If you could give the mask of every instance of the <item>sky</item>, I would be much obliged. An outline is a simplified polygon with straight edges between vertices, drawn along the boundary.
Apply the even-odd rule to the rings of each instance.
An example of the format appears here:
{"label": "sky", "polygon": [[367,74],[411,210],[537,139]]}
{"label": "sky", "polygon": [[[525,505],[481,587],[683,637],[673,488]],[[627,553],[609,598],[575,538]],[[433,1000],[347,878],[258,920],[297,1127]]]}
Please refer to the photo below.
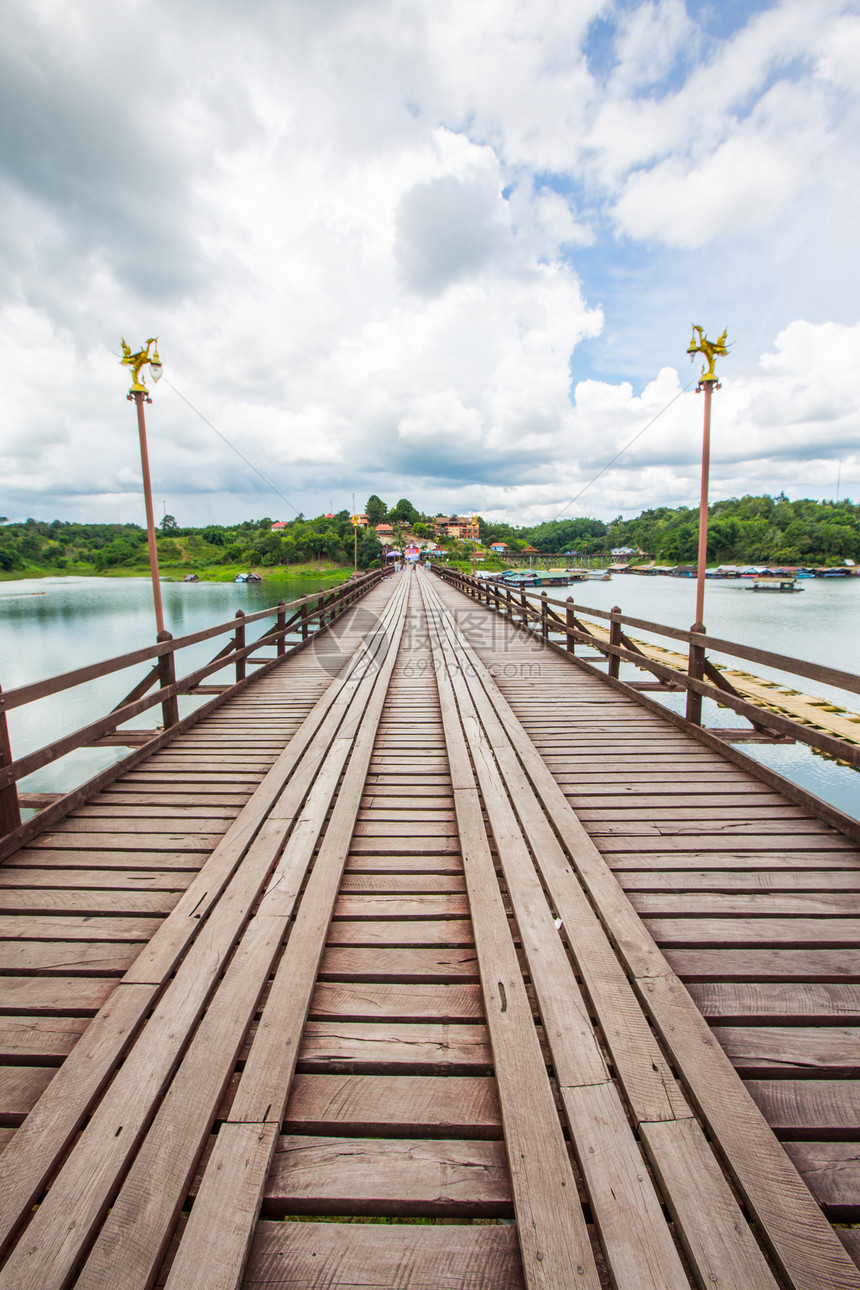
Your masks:
{"label": "sky", "polygon": [[0,60],[0,514],[8,517],[144,523],[136,426],[120,345],[157,336],[165,373],[146,412],[156,512],[187,526],[361,508],[371,492],[434,513],[473,512],[519,525],[582,514],[608,519],[654,506],[698,505],[702,403],[687,353],[693,322],[730,341],[713,401],[711,498],[757,493],[860,499],[860,247],[860,1],[625,0],[129,0],[6,0]]}

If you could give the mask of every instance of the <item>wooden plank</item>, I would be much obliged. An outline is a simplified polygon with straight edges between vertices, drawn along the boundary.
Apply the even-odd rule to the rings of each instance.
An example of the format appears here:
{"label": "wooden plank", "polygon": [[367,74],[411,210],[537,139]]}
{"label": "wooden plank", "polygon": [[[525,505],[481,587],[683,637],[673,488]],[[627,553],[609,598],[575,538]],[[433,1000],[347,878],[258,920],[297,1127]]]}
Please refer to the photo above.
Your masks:
{"label": "wooden plank", "polygon": [[[817,1106],[821,1121],[838,1114],[840,1090],[853,1089],[855,1105],[850,1107],[850,1094],[841,1109],[843,1118],[852,1115],[855,1124],[860,1114],[860,1094],[852,1081],[786,1080],[741,1082],[687,993],[672,975],[640,982],[651,1003],[649,1010],[662,1034],[670,1036],[673,1055],[683,1073],[700,1066],[690,1083],[692,1095],[711,1135],[719,1142],[734,1179],[781,1271],[793,1286],[814,1290],[823,1285],[860,1286],[860,1273],[845,1254],[804,1183],[776,1143],[768,1125],[779,1131],[781,1120],[813,1118],[813,1106]],[[801,1082],[805,1089],[817,1090],[805,1110],[797,1090]],[[767,1175],[762,1171],[762,1162],[767,1161]]]}
{"label": "wooden plank", "polygon": [[350,849],[352,855],[381,855],[390,854],[407,855],[411,853],[427,856],[458,854],[459,844],[457,837],[423,837],[419,835],[412,838],[405,836],[389,837],[385,836],[353,838]]}
{"label": "wooden plank", "polygon": [[[778,851],[845,852],[857,863],[860,859],[860,855],[849,838],[837,835],[786,832],[771,836],[767,834],[731,835],[730,848],[733,852],[752,851]],[[727,839],[723,837],[691,834],[687,836],[641,836],[628,840],[621,837],[601,837],[600,850],[608,855],[633,850],[644,853],[661,852],[697,852],[720,851],[726,849]]]}
{"label": "wooden plank", "polygon": [[[570,1025],[556,1016],[556,1008],[563,1008],[569,1016],[589,1015],[570,974],[566,956],[538,878],[503,789],[493,782],[497,766],[528,836],[532,854],[540,856],[543,876],[553,893],[553,903],[565,926],[577,928],[570,945],[636,1119],[668,1119],[692,1114],[658,1046],[623,969],[595,913],[585,897],[530,785],[525,781],[505,729],[490,710],[482,691],[470,684],[468,696],[461,683],[457,694],[461,711],[470,713],[470,731],[481,721],[486,731],[486,745],[475,734],[471,746],[497,847],[520,927],[527,918],[528,933],[523,942],[537,990],[547,1033],[560,1040]],[[573,1052],[552,1052],[561,1086],[598,1082],[606,1075],[582,1070],[580,1064],[584,1049],[579,1036]],[[558,964],[556,978],[539,983],[553,954]],[[543,930],[539,941],[536,925],[540,918]],[[456,649],[457,643],[449,632],[448,640]],[[589,1041],[595,1042],[588,1022]]]}
{"label": "wooden plank", "polygon": [[478,961],[474,947],[457,948],[360,948],[331,946],[325,949],[320,965],[319,976],[320,981],[371,982],[423,983],[431,980],[444,984],[478,980]]}
{"label": "wooden plank", "polygon": [[684,981],[713,981],[746,983],[772,981],[860,982],[860,950],[796,949],[681,949],[666,947],[666,960]]}
{"label": "wooden plank", "polygon": [[857,1078],[860,1073],[860,1027],[740,1026],[714,1026],[711,1031],[743,1078],[828,1076],[841,1079]]}
{"label": "wooden plank", "polygon": [[860,918],[808,918],[799,916],[792,918],[771,917],[753,918],[728,917],[712,918],[644,918],[643,923],[659,945],[683,947],[745,947],[788,946],[824,950],[843,946],[854,947],[860,944]]}
{"label": "wooden plank", "polygon": [[[22,1124],[50,1083],[56,1072],[53,1067],[19,1065],[0,1068],[0,1125],[8,1127]],[[7,1164],[4,1151],[4,1172]]]}
{"label": "wooden plank", "polygon": [[[126,835],[140,833],[159,842],[160,835],[178,836],[183,834],[200,835],[206,838],[214,836],[219,839],[221,834],[213,831],[220,827],[222,833],[235,816],[236,812],[225,815],[212,811],[196,817],[185,812],[171,811],[165,817],[132,815],[130,807],[106,816],[88,816],[81,818],[76,814],[63,821],[63,837],[83,833],[90,835]],[[201,824],[201,819],[205,820],[212,832],[207,832]],[[57,834],[49,834],[50,838],[56,841]]]}
{"label": "wooden plank", "polygon": [[171,869],[127,870],[115,870],[107,868],[84,869],[32,868],[0,866],[0,900],[4,899],[6,889],[22,888],[30,893],[39,888],[73,888],[79,891],[89,890],[131,892],[136,890],[177,892],[185,890],[192,880],[192,872]]}
{"label": "wooden plank", "polygon": [[[105,914],[125,915],[127,918],[169,913],[179,898],[179,893],[129,889],[119,891],[71,888],[12,889],[0,887],[0,937],[8,936],[9,921],[4,915],[34,916],[33,926],[38,929],[44,924],[52,927],[55,915],[89,919],[89,933],[100,931],[92,925]],[[149,920],[133,939],[143,939],[148,924],[154,930],[158,923]],[[26,936],[30,926],[29,919],[25,927],[18,930]],[[56,937],[63,940],[65,932],[57,931]],[[46,914],[52,915],[50,919],[42,918]],[[108,939],[99,935],[96,939]],[[112,925],[117,920],[109,919]]]}
{"label": "wooden plank", "polygon": [[199,870],[201,863],[200,857],[190,852],[130,852],[114,851],[108,848],[103,851],[80,851],[68,852],[62,849],[28,849],[15,852],[14,863],[16,868],[60,866],[67,870],[101,868],[120,871],[149,869],[155,871],[168,868],[193,873]]}
{"label": "wooden plank", "polygon": [[739,853],[733,849],[722,853],[667,853],[643,855],[632,853],[618,853],[604,858],[609,868],[616,874],[631,871],[661,872],[670,875],[675,871],[704,870],[719,872],[743,872],[754,873],[770,871],[833,871],[846,870],[856,875],[858,865],[851,853],[821,852],[802,852],[790,853],[778,851]]}
{"label": "wooden plank", "polygon": [[89,1025],[75,1046],[76,1063],[67,1062],[57,1071],[48,1071],[54,1077],[49,1086],[32,1108],[24,1126],[4,1153],[4,1167],[0,1174],[0,1218],[5,1232],[14,1233],[21,1219],[38,1197],[57,1160],[72,1141],[93,1101],[103,1089],[115,1065],[132,1043],[147,1006],[151,1004],[155,994],[154,987],[119,985],[113,992],[107,1004]]}
{"label": "wooden plank", "polygon": [[383,855],[349,855],[345,867],[346,873],[368,873],[391,874],[411,873],[420,874],[430,873],[436,875],[456,873],[462,875],[462,865],[459,854],[452,853],[446,856],[430,856],[417,854],[406,856],[401,854]]}
{"label": "wooden plank", "polygon": [[[219,1136],[166,1285],[180,1287],[200,1284],[201,1255],[204,1250],[212,1263],[212,1230],[217,1231],[215,1264],[218,1268],[218,1285],[237,1286],[249,1247],[269,1161],[257,1153],[250,1170],[245,1159],[242,1196],[238,1202],[224,1193],[224,1179],[233,1175],[243,1162],[243,1135],[251,1124],[257,1124],[262,1140],[281,1119],[289,1096],[295,1093],[294,1068],[317,970],[363,792],[367,772],[404,626],[405,614],[399,615],[387,653],[361,722],[353,728],[355,745],[286,947],[267,998],[229,1114],[231,1122]],[[231,1222],[228,1230],[218,1219],[226,1202],[230,1206]],[[292,904],[283,908],[283,922],[292,913]],[[406,591],[397,602],[405,611]],[[284,906],[283,898],[276,891],[273,898]],[[260,910],[264,915],[271,888]],[[212,1285],[211,1274],[207,1273],[206,1286]]]}
{"label": "wooden plank", "polygon": [[195,834],[169,833],[150,835],[143,833],[113,832],[109,833],[64,831],[41,835],[33,840],[31,847],[37,850],[62,848],[68,850],[81,850],[92,851],[102,847],[107,850],[145,851],[156,852],[162,850],[173,852],[210,853],[221,840],[221,833],[199,833]]}
{"label": "wooden plank", "polygon": [[48,1014],[60,1016],[85,1016],[97,1012],[105,1003],[116,986],[116,981],[108,978],[91,977],[19,976],[0,975],[0,1011],[6,1015],[23,1014]]}
{"label": "wooden plank", "polygon": [[462,874],[454,873],[441,874],[437,873],[381,873],[350,872],[343,875],[340,891],[344,894],[368,894],[387,895],[423,893],[427,894],[452,893],[461,893],[465,891],[465,884]]}
{"label": "wooden plank", "polygon": [[741,1218],[733,1195],[697,1122],[689,1120],[640,1125],[643,1140],[663,1194],[675,1223],[675,1229],[700,1285],[711,1284],[743,1290],[775,1290],[777,1283],[748,1224]]}
{"label": "wooden plank", "polygon": [[53,1065],[69,1053],[88,1025],[88,1020],[84,1018],[62,1018],[31,1016],[0,1017],[0,1062],[21,1061],[32,1064]]}
{"label": "wooden plank", "polygon": [[31,914],[25,921],[13,915],[0,915],[0,941],[5,949],[21,941],[34,942],[39,941],[66,942],[79,940],[87,942],[148,942],[161,923],[158,918],[97,916],[90,918],[85,915],[71,916]]}
{"label": "wooden plank", "polygon": [[461,920],[468,917],[469,907],[464,894],[421,894],[413,896],[401,893],[389,895],[372,893],[339,895],[334,905],[333,919],[355,919],[364,921],[387,920]]}
{"label": "wooden plank", "polygon": [[[305,921],[314,919],[312,889],[325,878],[328,852],[337,861],[326,917],[315,935],[320,949],[350,836],[394,655],[403,626],[404,596],[394,600],[396,618],[392,638],[381,636],[381,672],[367,668],[354,693],[337,736],[331,744],[251,922],[174,1075],[169,1096],[162,1103],[91,1250],[77,1284],[83,1290],[112,1285],[117,1252],[123,1250],[125,1284],[146,1286],[158,1267],[199,1157],[227,1087],[247,1030],[296,907],[303,880],[324,828],[326,832],[239,1083],[237,1108],[255,1068],[255,1058],[269,1038],[268,1018],[283,980],[288,977],[293,1000],[302,996],[295,969],[300,964],[309,972],[305,997],[309,998],[315,973],[305,954],[292,952]],[[206,1224],[207,1286],[215,1285],[213,1267],[220,1279],[231,1258],[241,1268],[259,1202],[270,1134],[265,1116],[250,1117],[237,1110],[233,1120],[253,1120],[258,1125],[253,1170],[246,1159],[241,1202],[232,1194],[232,1229],[217,1228],[219,1254],[212,1255],[212,1225]],[[209,1203],[220,1212],[224,1202],[224,1186],[214,1161],[211,1186],[204,1181],[166,1284],[190,1285],[189,1260],[196,1276],[202,1271],[196,1232]],[[349,756],[364,741],[367,753],[351,793],[342,786],[326,828],[325,824]],[[246,1125],[239,1135],[226,1134],[216,1145],[215,1158],[230,1146],[241,1154],[248,1149]],[[283,1063],[281,1034],[276,1038],[279,1066]],[[298,1045],[294,1040],[287,1060],[291,1069]],[[134,1251],[128,1248],[129,1232],[134,1232]],[[341,818],[349,801],[347,828]],[[276,802],[271,815],[277,819],[280,808]],[[221,1257],[229,1246],[227,1264]]]}
{"label": "wooden plank", "polygon": [[[619,1101],[608,1075],[590,1020],[523,839],[505,797],[495,761],[476,730],[476,714],[467,697],[461,675],[449,672],[440,629],[424,591],[464,857],[464,864],[484,985],[486,1008],[500,1088],[525,1274],[540,1283],[533,1259],[537,1258],[529,1230],[549,1209],[557,1185],[538,1169],[520,1178],[518,1161],[536,1148],[534,1133],[545,1142],[554,1112],[534,1100],[546,1087],[542,1058],[533,1057],[538,1070],[529,1078],[522,1055],[534,1053],[532,1010],[519,971],[489,847],[475,777],[481,789],[537,994],[567,1117],[614,1279],[622,1286],[685,1286],[687,1282]],[[602,1188],[598,1179],[608,1151],[615,1156],[611,1182]],[[592,1135],[597,1115],[603,1118],[604,1132]],[[650,1235],[653,1258],[642,1257]],[[627,1236],[622,1238],[619,1222],[622,1208]],[[659,1263],[660,1281],[653,1279]]]}
{"label": "wooden plank", "polygon": [[439,921],[424,920],[420,918],[402,918],[398,920],[383,920],[379,918],[365,922],[357,919],[352,921],[344,920],[332,923],[326,936],[326,946],[378,946],[382,947],[429,946],[470,946],[473,942],[471,922],[466,918],[445,918]]}
{"label": "wooden plank", "polygon": [[[0,1275],[0,1283],[43,1285],[48,1266],[57,1271],[74,1263],[91,1227],[103,1211],[100,1197],[111,1190],[117,1170],[123,1167],[148,1121],[149,1108],[178,1060],[191,1028],[197,1021],[235,938],[272,868],[271,852],[264,845],[254,852],[265,826],[246,853],[246,847],[267,807],[273,814],[286,774],[296,766],[302,749],[316,743],[319,752],[309,759],[306,771],[290,779],[290,788],[298,781],[312,782],[341,716],[328,711],[339,699],[319,704],[294,741],[248,815],[237,821],[231,849],[221,853],[222,863],[213,898],[226,886],[244,853],[245,863],[237,877],[230,900],[218,904],[186,956],[136,1046],[93,1115],[85,1131],[28,1230],[27,1248],[38,1252],[35,1261],[19,1244]],[[168,937],[168,946],[148,947],[148,968],[158,965],[162,973],[171,971],[177,956],[201,925],[183,910],[179,915],[179,937]],[[11,1209],[1,1230],[11,1234],[26,1209],[12,1215]],[[78,1216],[73,1240],[69,1238],[68,1215],[73,1208]],[[304,798],[304,790],[293,792],[295,813]],[[276,836],[282,839],[285,826],[275,817]],[[73,1070],[80,1045],[64,1068]],[[82,1191],[81,1177],[87,1178],[86,1193]],[[35,1239],[33,1223],[43,1234]],[[227,1026],[227,1041],[233,1033]]]}
{"label": "wooden plank", "polygon": [[824,1211],[832,1221],[857,1222],[860,1217],[860,1145],[856,1142],[796,1141],[783,1144],[787,1153]]}
{"label": "wooden plank", "polygon": [[[493,1062],[486,1027],[472,1025],[380,1023],[311,1020],[306,1024],[302,1035],[298,1059],[300,1069],[306,1073],[360,1073],[358,1068],[366,1068],[364,1073],[441,1075],[446,1074],[489,1074]],[[0,1020],[0,1040],[3,1034],[3,1024]]]}
{"label": "wooden plank", "polygon": [[[374,1018],[393,1022],[424,1021],[436,1024],[462,1023],[483,1019],[483,1004],[479,986],[475,984],[440,985],[390,983],[361,984],[352,982],[340,983],[318,981],[312,995],[309,1013],[311,1019],[331,1018],[348,1022]],[[0,990],[4,981],[0,977]]]}
{"label": "wooden plank", "polygon": [[0,973],[15,975],[28,972],[40,974],[56,973],[63,976],[82,975],[87,977],[104,976],[118,976],[127,971],[136,960],[143,946],[143,942],[44,941],[14,941],[0,942]]}
{"label": "wooden plank", "polygon": [[[642,926],[610,874],[538,756],[473,649],[467,651],[468,660],[516,741],[518,753],[533,783],[540,786],[542,798],[581,875],[635,981],[639,997],[671,1049],[675,1061],[728,1162],[738,1184],[780,1266],[795,1287],[815,1288],[823,1284],[860,1285],[860,1279],[812,1200],[747,1097],[738,1078],[680,983],[661,963]],[[549,883],[555,902],[559,902],[558,888]],[[644,851],[651,840],[640,839]]]}
{"label": "wooden plank", "polygon": [[855,1081],[819,1079],[809,1080],[786,1079],[772,1080],[757,1079],[747,1081],[746,1085],[751,1095],[775,1133],[789,1137],[856,1139],[860,1136],[860,1087]]}
{"label": "wooden plank", "polygon": [[501,1121],[495,1081],[485,1077],[384,1076],[295,1074],[283,1124],[285,1132],[304,1134],[327,1134],[336,1126],[342,1132],[359,1136],[458,1137],[501,1137]]}
{"label": "wooden plank", "polygon": [[504,1146],[501,1142],[330,1137],[305,1137],[291,1135],[280,1137],[266,1184],[263,1213],[268,1217],[299,1214],[371,1215],[446,1217],[510,1217],[513,1212],[510,1183]]}
{"label": "wooden plank", "polygon": [[762,815],[743,820],[709,819],[704,812],[690,813],[691,818],[662,819],[658,820],[624,817],[588,822],[588,832],[602,843],[605,839],[692,838],[740,839],[739,845],[743,846],[748,837],[755,837],[757,846],[766,838],[768,846],[779,845],[779,839],[787,839],[790,846],[796,840],[805,837],[807,847],[814,850],[827,835],[823,833],[824,826],[818,821],[806,818],[783,817],[781,813],[776,819]]}
{"label": "wooden plank", "polygon": [[500,1226],[435,1226],[317,1223],[261,1222],[256,1231],[242,1290],[287,1290],[383,1290],[395,1286],[408,1290],[525,1290],[515,1228]]}
{"label": "wooden plank", "polygon": [[796,1024],[814,1018],[819,1025],[837,1022],[847,1025],[860,1025],[860,986],[816,983],[801,981],[786,983],[771,983],[687,982],[687,988],[698,1008],[708,1020],[739,1025],[759,1020],[773,1024]]}
{"label": "wooden plank", "polygon": [[626,893],[664,891],[677,894],[683,892],[765,893],[770,892],[826,892],[843,891],[860,892],[860,871],[798,870],[764,870],[751,868],[745,871],[715,869],[709,870],[688,870],[676,869],[665,873],[658,870],[634,871],[617,871],[619,881]]}
{"label": "wooden plank", "polygon": [[[725,893],[717,892],[695,893],[630,893],[630,902],[643,915],[665,918],[686,916],[694,918],[700,915],[709,919],[732,916],[754,915],[762,920],[764,929],[778,916],[788,915],[805,926],[815,925],[808,915],[821,916],[837,915],[842,919],[852,915],[860,915],[860,896],[851,892],[827,892],[810,893]],[[823,930],[832,920],[828,916],[826,923],[822,921],[817,925]]]}

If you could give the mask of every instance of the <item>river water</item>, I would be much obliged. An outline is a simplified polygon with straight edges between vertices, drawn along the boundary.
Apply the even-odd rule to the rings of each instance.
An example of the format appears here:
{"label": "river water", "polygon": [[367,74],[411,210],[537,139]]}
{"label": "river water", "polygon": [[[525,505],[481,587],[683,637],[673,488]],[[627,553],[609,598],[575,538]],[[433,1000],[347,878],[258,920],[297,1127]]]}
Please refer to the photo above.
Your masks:
{"label": "river water", "polygon": [[[152,599],[149,579],[85,578],[52,578],[0,583],[0,684],[7,689],[134,649],[154,640]],[[753,593],[737,580],[707,582],[704,618],[710,635],[857,673],[860,667],[857,631],[860,620],[860,577],[829,580],[806,580],[799,594]],[[257,584],[209,583],[163,583],[162,588],[166,626],[176,637],[229,620],[239,608],[247,613],[310,593],[327,584],[307,578]],[[618,604],[625,614],[686,630],[694,619],[695,582],[685,579],[617,575],[609,582],[594,581],[548,592],[553,600],[571,596],[586,618],[588,607],[607,610]],[[119,702],[146,669],[142,668],[99,680],[8,714],[14,754],[18,756],[90,721]],[[860,819],[860,773],[813,753],[804,746],[743,744],[745,751]],[[81,749],[21,782],[24,791],[55,791],[72,786],[125,753],[115,749]],[[794,678],[793,687],[829,699],[854,711],[860,710],[860,696]],[[227,637],[189,648],[179,656],[180,674],[209,660]],[[729,711],[705,702],[705,724],[725,727],[746,724]],[[739,663],[735,665],[784,682],[786,677],[763,667]],[[160,710],[143,713],[136,723],[149,728],[158,722]],[[672,642],[632,628],[630,634],[672,647]],[[660,696],[667,705],[683,711],[684,696]],[[183,697],[181,712],[200,702]],[[714,653],[716,661],[735,662]]]}
{"label": "river water", "polygon": [[[857,674],[860,669],[858,630],[860,626],[860,577],[803,580],[801,593],[753,592],[742,579],[706,581],[704,618],[708,635]],[[624,614],[688,631],[695,617],[696,581],[662,576],[616,575],[608,582],[594,580],[547,592],[552,600],[573,597],[578,613],[587,618],[588,607],[607,611],[618,605]],[[860,820],[860,772],[814,752],[805,745],[741,743],[743,751]],[[860,696],[713,651],[711,659],[825,699],[854,712],[860,712]],[[744,719],[706,699],[702,718],[706,725],[724,728],[749,725]],[[628,634],[685,653],[683,645],[640,629],[626,628]],[[666,706],[683,713],[686,703],[685,694],[651,694]],[[643,672],[622,663],[622,679],[643,678]]]}
{"label": "river water", "polygon": [[[151,583],[148,578],[58,577],[0,583],[0,683],[6,690],[133,650],[156,641]],[[161,583],[165,628],[177,637],[229,621],[239,609],[249,614],[274,605],[282,599],[288,602],[334,584],[329,580],[308,577],[248,584],[220,583]],[[148,664],[105,677],[10,712],[8,718],[13,754],[16,758],[84,725],[113,708],[150,669]],[[70,789],[127,753],[127,748],[81,748],[21,781],[21,791],[48,792]],[[178,677],[210,660],[229,638],[225,634],[177,653]],[[128,724],[149,729],[160,723],[161,710],[155,706]],[[180,696],[180,712],[184,714],[205,700]],[[248,627],[248,643],[263,632],[268,623],[264,620]],[[205,678],[208,684],[233,679],[226,672]]]}

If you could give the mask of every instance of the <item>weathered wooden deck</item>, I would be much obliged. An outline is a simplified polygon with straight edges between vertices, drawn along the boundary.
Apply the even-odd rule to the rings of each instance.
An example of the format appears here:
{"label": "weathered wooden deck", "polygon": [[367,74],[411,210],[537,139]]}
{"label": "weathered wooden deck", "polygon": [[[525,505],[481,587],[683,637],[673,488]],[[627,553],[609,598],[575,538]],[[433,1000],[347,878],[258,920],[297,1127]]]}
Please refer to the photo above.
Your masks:
{"label": "weathered wooden deck", "polygon": [[0,865],[0,1198],[1,1288],[117,1287],[490,1288],[860,1287],[860,1176],[860,849],[842,833],[518,628],[419,570],[380,585],[340,621],[344,666],[335,680],[310,649],[287,660]]}

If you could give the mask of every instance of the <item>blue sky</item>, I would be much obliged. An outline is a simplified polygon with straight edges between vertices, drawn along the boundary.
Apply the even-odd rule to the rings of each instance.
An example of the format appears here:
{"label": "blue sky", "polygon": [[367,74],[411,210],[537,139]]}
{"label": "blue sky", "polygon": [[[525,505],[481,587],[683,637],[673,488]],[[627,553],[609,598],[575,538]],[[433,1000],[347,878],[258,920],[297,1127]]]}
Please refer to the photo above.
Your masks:
{"label": "blue sky", "polygon": [[133,8],[96,0],[9,0],[0,59],[0,366],[0,514],[142,521],[138,459],[118,342],[158,334],[166,373],[149,413],[154,492],[184,524],[291,513],[193,411],[207,417],[306,515],[376,493],[445,512],[466,508],[521,523],[552,517],[652,418],[655,424],[583,495],[575,513],[606,516],[696,501],[701,407],[693,391],[674,397],[696,375],[685,356],[692,321],[732,341],[714,414],[712,495],[767,491],[809,496],[860,495],[856,361],[860,336],[860,260],[855,236],[860,182],[860,12],[854,0],[687,6],[680,0],[470,0],[257,1],[241,8],[224,0],[139,0]]}

